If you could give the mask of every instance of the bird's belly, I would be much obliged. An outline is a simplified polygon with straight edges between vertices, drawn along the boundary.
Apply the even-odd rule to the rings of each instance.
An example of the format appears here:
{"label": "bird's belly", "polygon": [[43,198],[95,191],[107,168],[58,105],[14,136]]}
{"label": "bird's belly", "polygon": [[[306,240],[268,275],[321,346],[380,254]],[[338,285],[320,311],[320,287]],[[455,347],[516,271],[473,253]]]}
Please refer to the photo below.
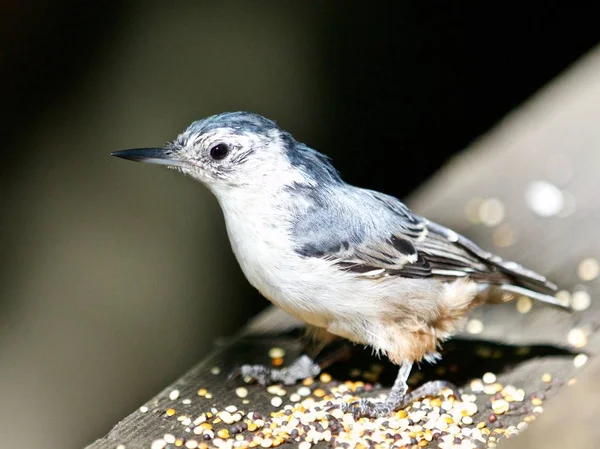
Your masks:
{"label": "bird's belly", "polygon": [[327,277],[325,273],[326,267],[314,267],[310,260],[297,256],[292,252],[266,244],[260,251],[255,245],[252,254],[242,252],[244,248],[238,248],[234,251],[244,274],[248,280],[261,294],[275,305],[301,320],[318,327],[327,327],[331,312],[327,299],[335,294],[326,281]]}

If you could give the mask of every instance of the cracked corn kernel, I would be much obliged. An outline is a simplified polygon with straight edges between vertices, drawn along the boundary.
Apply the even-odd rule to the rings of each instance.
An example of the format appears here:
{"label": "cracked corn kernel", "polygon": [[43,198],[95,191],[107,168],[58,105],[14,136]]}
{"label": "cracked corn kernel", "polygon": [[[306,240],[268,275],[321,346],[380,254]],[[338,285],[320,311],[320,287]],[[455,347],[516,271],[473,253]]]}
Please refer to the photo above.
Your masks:
{"label": "cracked corn kernel", "polygon": [[327,383],[331,382],[332,378],[328,373],[322,373],[319,378],[321,382],[327,384]]}
{"label": "cracked corn kernel", "polygon": [[172,408],[168,408],[165,412],[166,415],[169,416],[174,416],[176,414],[176,410]]}
{"label": "cracked corn kernel", "polygon": [[272,359],[284,358],[286,352],[283,348],[277,347],[271,347],[268,352],[268,356]]}

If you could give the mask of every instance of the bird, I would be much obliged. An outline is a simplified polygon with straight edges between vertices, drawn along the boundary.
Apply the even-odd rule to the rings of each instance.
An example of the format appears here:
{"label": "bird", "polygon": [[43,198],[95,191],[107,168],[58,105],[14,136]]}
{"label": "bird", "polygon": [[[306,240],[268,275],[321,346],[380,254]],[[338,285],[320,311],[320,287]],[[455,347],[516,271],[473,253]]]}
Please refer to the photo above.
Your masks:
{"label": "bird", "polygon": [[[434,381],[409,394],[407,380],[414,364],[423,361],[435,362],[439,357],[439,345],[460,330],[468,313],[479,304],[504,302],[520,294],[559,307],[565,307],[554,295],[558,288],[543,276],[517,263],[505,260],[483,249],[462,235],[415,213],[394,196],[347,184],[325,155],[300,142],[273,121],[253,112],[223,112],[194,122],[173,140],[160,147],[131,149],[112,152],[112,156],[134,161],[164,165],[198,180],[214,194],[222,210],[232,250],[248,282],[275,305],[303,322],[325,341],[339,337],[366,346],[400,367],[388,397],[379,402],[365,397],[345,406],[357,417],[383,417],[407,405],[407,401],[420,395],[426,396],[449,384],[443,381]],[[304,353],[286,369],[273,369],[260,365],[243,365],[237,373],[265,385],[276,381],[289,385],[320,373],[320,367]]]}

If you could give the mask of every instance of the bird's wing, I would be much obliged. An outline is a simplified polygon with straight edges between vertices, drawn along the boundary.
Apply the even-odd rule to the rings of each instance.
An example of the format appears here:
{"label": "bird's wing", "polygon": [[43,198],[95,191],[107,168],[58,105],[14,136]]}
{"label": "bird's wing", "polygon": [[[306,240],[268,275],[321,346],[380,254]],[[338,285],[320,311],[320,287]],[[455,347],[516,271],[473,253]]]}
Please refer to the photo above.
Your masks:
{"label": "bird's wing", "polygon": [[435,277],[446,279],[466,277],[481,282],[500,285],[511,284],[545,294],[553,294],[557,288],[544,277],[513,262],[504,260],[497,256],[485,251],[471,241],[451,230],[412,213],[405,205],[395,198],[373,192],[368,193],[384,203],[395,216],[388,234],[378,239],[365,239],[352,245],[340,245],[337,249],[323,255],[342,269],[360,276],[373,277],[396,276],[415,278]]}
{"label": "bird's wing", "polygon": [[413,216],[412,220],[391,230],[386,237],[378,239],[368,239],[346,248],[340,247],[338,251],[324,255],[342,269],[359,275],[372,277],[397,276],[412,278],[434,277],[455,278],[468,276],[474,279],[499,282],[507,278],[485,263],[481,259],[458,244],[457,235],[451,231],[447,233],[440,233],[437,225],[419,217]]}

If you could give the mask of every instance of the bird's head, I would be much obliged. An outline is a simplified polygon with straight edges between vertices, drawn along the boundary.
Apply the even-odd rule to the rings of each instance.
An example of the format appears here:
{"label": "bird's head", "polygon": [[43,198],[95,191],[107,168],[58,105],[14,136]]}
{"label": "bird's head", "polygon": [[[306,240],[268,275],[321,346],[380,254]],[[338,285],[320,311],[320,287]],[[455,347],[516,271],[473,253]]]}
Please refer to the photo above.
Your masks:
{"label": "bird's head", "polygon": [[179,170],[202,182],[216,194],[240,187],[253,188],[274,188],[295,184],[314,185],[327,182],[339,182],[339,176],[326,157],[298,142],[288,133],[279,128],[274,122],[257,114],[246,112],[231,112],[216,115],[194,122],[173,141],[162,147],[124,150],[110,153],[114,156],[136,161],[165,165]]}

